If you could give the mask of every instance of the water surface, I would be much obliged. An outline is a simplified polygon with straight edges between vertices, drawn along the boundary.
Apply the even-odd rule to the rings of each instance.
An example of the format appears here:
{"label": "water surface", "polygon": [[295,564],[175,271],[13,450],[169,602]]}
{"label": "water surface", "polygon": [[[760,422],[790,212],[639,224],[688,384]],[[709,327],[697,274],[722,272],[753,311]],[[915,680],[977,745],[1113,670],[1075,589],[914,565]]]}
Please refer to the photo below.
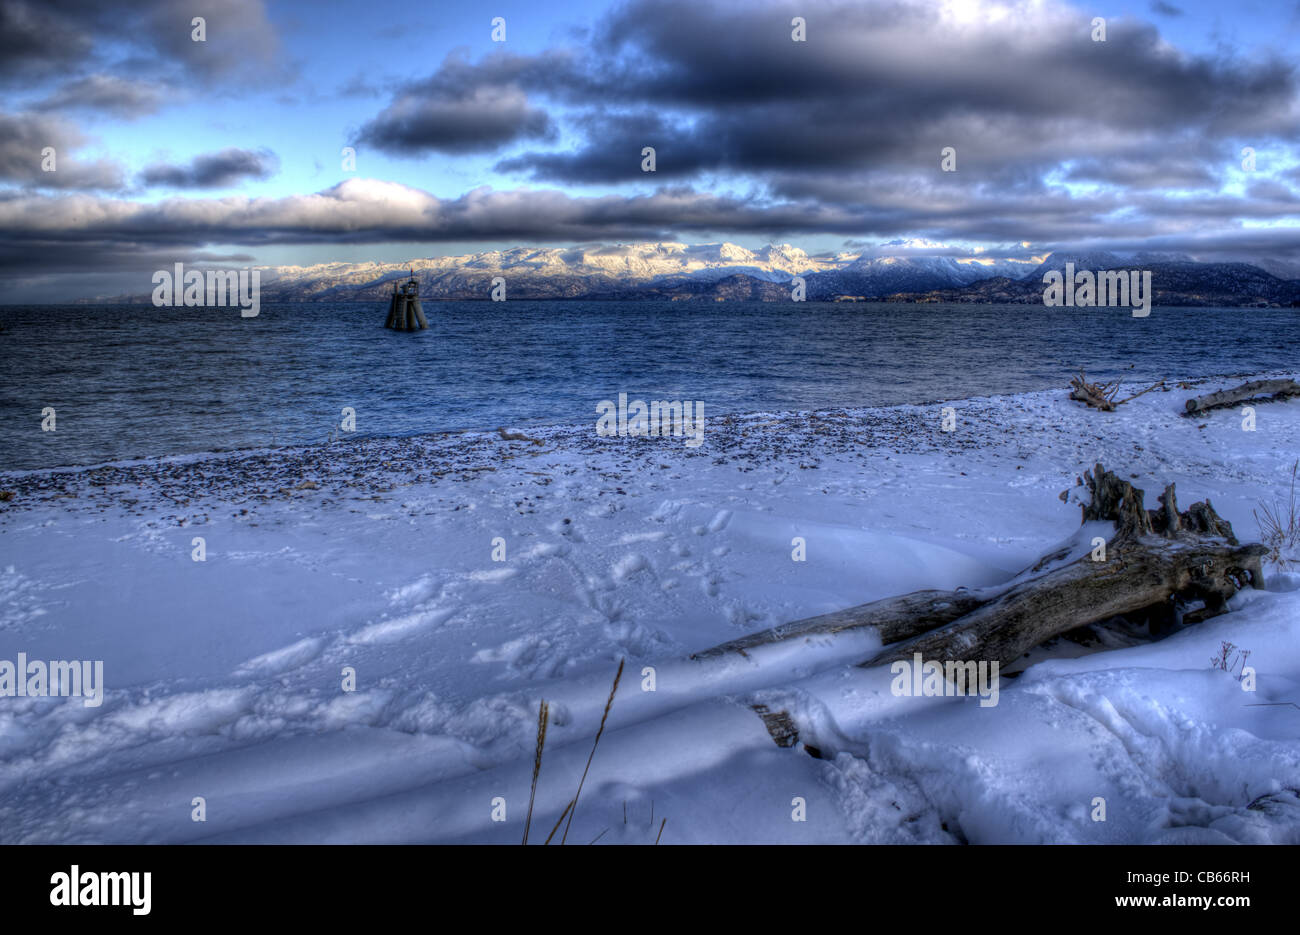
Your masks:
{"label": "water surface", "polygon": [[[180,309],[145,306],[0,307],[0,469],[34,468],[219,449],[324,441],[338,428],[344,406],[356,409],[357,435],[404,435],[435,431],[595,421],[595,403],[626,391],[630,398],[703,400],[707,417],[729,412],[917,403],[1063,386],[1078,365],[1097,377],[1154,378],[1258,371],[1296,366],[1300,337],[1300,309],[1153,309],[1149,318],[1134,318],[1129,310],[976,305],[807,303],[538,302],[426,302],[430,331],[404,334],[383,329],[384,303],[265,304],[256,318],[242,318],[237,309]],[[57,410],[56,432],[40,431],[43,408]]]}

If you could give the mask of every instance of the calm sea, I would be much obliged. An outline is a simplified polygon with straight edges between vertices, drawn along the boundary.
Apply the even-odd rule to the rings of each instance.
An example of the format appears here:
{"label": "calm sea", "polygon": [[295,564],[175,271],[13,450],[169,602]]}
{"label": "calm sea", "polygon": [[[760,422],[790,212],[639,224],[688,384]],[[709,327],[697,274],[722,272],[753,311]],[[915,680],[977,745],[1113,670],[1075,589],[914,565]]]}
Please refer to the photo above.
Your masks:
{"label": "calm sea", "polygon": [[[344,406],[356,409],[357,435],[395,435],[595,420],[595,403],[626,391],[631,399],[700,399],[706,418],[730,412],[917,403],[1062,386],[1079,365],[1096,377],[1123,376],[1135,380],[1295,368],[1300,340],[1300,309],[1155,309],[1143,320],[1124,309],[1049,309],[1041,306],[510,301],[425,304],[431,330],[412,334],[384,330],[384,303],[267,304],[257,318],[241,318],[237,309],[160,309],[150,306],[0,307],[0,469],[38,468],[187,452],[325,441],[341,422]],[[45,407],[56,409],[56,432],[40,430]]]}

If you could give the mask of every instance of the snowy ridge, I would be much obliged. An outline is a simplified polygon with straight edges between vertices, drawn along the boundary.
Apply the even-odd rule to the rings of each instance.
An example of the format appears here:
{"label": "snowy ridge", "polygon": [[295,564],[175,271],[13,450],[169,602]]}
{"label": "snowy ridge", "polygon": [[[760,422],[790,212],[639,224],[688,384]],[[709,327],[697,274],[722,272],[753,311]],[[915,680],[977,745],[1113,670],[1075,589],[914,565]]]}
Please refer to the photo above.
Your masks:
{"label": "snowy ridge", "polygon": [[811,257],[801,249],[788,245],[769,245],[755,252],[729,242],[694,245],[674,242],[582,246],[570,248],[523,247],[458,256],[421,258],[395,264],[330,264],[271,267],[264,271],[264,281],[312,289],[343,284],[363,285],[376,280],[384,280],[413,269],[423,273],[436,274],[458,271],[500,274],[606,276],[634,282],[649,282],[657,279],[699,276],[714,278],[741,272],[784,280],[802,273],[839,268],[857,255]]}
{"label": "snowy ridge", "polygon": [[[533,430],[541,447],[478,432],[0,475],[14,499],[0,507],[0,657],[104,659],[108,693],[99,709],[72,700],[9,698],[0,709],[0,840],[15,841],[519,841],[527,802],[538,700],[553,709],[531,837],[544,838],[577,786],[618,659],[628,662],[569,840],[649,844],[666,816],[664,842],[1299,842],[1300,724],[1300,589],[1300,575],[1273,574],[1268,590],[1242,592],[1230,613],[1162,640],[1089,652],[1067,643],[1002,683],[999,705],[982,709],[974,699],[894,697],[888,670],[855,667],[875,646],[869,632],[810,638],[701,661],[689,653],[778,624],[921,587],[998,587],[1042,552],[1079,536],[1079,509],[1056,498],[1094,460],[1133,476],[1149,494],[1171,479],[1186,503],[1209,496],[1243,539],[1256,537],[1252,508],[1283,493],[1300,439],[1300,399],[1259,407],[1259,431],[1245,433],[1231,410],[1193,421],[1177,415],[1191,390],[1147,394],[1107,416],[1080,408],[1056,391],[896,408],[742,415],[711,423],[697,451],[668,440],[598,439],[589,426]],[[1208,662],[1224,640],[1250,651],[1260,679],[1254,696]],[[750,704],[786,711],[821,758],[775,744]],[[958,431],[940,432],[940,405],[957,409]],[[190,561],[193,536],[207,539],[207,562]],[[807,799],[807,822],[790,821],[794,795]],[[206,798],[207,821],[191,821],[192,797]],[[794,537],[807,541],[807,562],[790,561]],[[356,669],[356,692],[339,689],[344,666]],[[1107,821],[1090,819],[1094,797],[1107,799]],[[495,797],[506,799],[507,821],[491,820]],[[642,691],[644,667],[655,668],[656,691]],[[506,540],[506,561],[491,561],[496,536]]]}
{"label": "snowy ridge", "polygon": [[[790,244],[769,244],[755,251],[729,242],[700,244],[665,242],[559,247],[519,247],[458,256],[416,258],[398,263],[331,263],[261,268],[261,282],[269,300],[333,299],[354,300],[374,298],[413,272],[426,295],[445,299],[478,295],[477,287],[497,276],[505,277],[515,294],[551,298],[639,295],[645,290],[703,287],[731,277],[749,277],[761,283],[788,284],[793,277],[843,273],[852,275],[853,288],[861,289],[863,281],[879,277],[882,283],[910,288],[940,288],[963,285],[994,276],[1024,276],[1034,263],[983,256],[965,257],[915,255],[916,250],[948,251],[944,245],[917,241],[901,241],[862,253],[846,252],[812,255]],[[880,250],[906,250],[908,255],[880,256]],[[123,297],[130,301],[143,301],[143,297]]]}
{"label": "snowy ridge", "polygon": [[[985,254],[964,255],[944,245],[920,240],[899,240],[861,251],[810,255],[796,246],[769,244],[755,251],[732,243],[691,244],[666,242],[560,247],[519,247],[458,256],[416,258],[397,263],[330,263],[301,266],[259,267],[263,301],[381,301],[396,283],[414,274],[423,296],[431,300],[488,300],[494,279],[505,278],[510,298],[537,300],[630,300],[790,301],[792,278],[804,277],[805,297],[808,301],[858,300],[1041,303],[1044,272],[1073,263],[1076,270],[1139,267],[1151,270],[1157,283],[1156,305],[1284,306],[1300,300],[1300,282],[1280,279],[1259,266],[1243,263],[1200,263],[1176,254],[1137,254],[1124,258],[1110,253],[1057,251],[1044,257],[1001,257]],[[151,303],[150,294],[96,299],[95,302]]]}

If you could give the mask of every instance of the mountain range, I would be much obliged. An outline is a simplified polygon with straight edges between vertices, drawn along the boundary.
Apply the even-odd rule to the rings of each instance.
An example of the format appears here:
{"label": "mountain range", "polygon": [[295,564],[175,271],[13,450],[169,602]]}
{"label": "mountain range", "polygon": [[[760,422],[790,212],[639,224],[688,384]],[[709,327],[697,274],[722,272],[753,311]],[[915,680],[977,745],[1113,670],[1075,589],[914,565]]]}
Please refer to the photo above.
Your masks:
{"label": "mountain range", "polygon": [[[400,283],[414,275],[426,300],[489,300],[495,278],[505,279],[507,299],[617,299],[790,301],[795,276],[803,277],[808,301],[963,302],[1041,304],[1044,272],[1073,263],[1075,270],[1151,269],[1156,305],[1217,306],[1284,306],[1300,303],[1300,280],[1283,279],[1247,263],[1202,263],[1182,255],[1054,252],[1039,261],[934,255],[877,255],[883,248],[941,247],[913,241],[896,241],[868,253],[811,254],[785,243],[752,250],[731,243],[689,244],[670,242],[552,248],[525,247],[458,256],[415,259],[402,263],[335,263],[261,268],[261,301],[381,301]],[[96,299],[100,302],[149,303],[149,294]]]}

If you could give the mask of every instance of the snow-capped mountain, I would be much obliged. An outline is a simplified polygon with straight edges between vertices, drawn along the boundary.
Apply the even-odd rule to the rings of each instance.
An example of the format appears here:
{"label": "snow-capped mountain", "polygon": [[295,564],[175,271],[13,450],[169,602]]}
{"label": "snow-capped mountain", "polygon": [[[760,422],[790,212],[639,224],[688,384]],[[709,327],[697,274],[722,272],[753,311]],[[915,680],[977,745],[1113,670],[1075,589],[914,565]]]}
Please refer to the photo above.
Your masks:
{"label": "snow-capped mountain", "polygon": [[1167,254],[1143,254],[1126,257],[1105,253],[1057,253],[1049,257],[1030,274],[1019,278],[982,279],[966,285],[924,290],[900,290],[889,295],[890,301],[956,303],[1038,304],[1043,302],[1044,274],[1050,271],[1062,271],[1071,263],[1075,272],[1107,270],[1142,270],[1151,274],[1154,305],[1190,307],[1300,306],[1300,281],[1281,279],[1254,265],[1243,263],[1207,263]]}
{"label": "snow-capped mountain", "polygon": [[974,260],[958,260],[948,256],[896,256],[870,257],[862,256],[841,269],[843,286],[850,286],[853,277],[861,277],[861,295],[883,295],[900,292],[964,286],[979,280],[1000,276],[1018,278],[1028,274],[1033,268],[1032,264],[1006,260],[981,262]]}
{"label": "snow-capped mountain", "polygon": [[[268,300],[374,299],[414,272],[424,294],[434,298],[471,298],[486,294],[494,277],[504,277],[510,296],[536,298],[580,298],[689,297],[723,291],[730,297],[765,298],[788,294],[788,285],[795,275],[807,278],[810,299],[834,292],[879,297],[895,292],[957,287],[995,275],[1023,276],[1033,264],[992,258],[955,258],[947,256],[881,256],[879,250],[812,255],[790,244],[769,244],[755,251],[730,242],[698,244],[659,242],[555,248],[522,247],[461,256],[422,258],[394,264],[328,264],[264,268],[261,285]],[[898,242],[899,249],[917,250],[919,241]]]}
{"label": "snow-capped mountain", "polygon": [[417,280],[437,294],[439,283],[503,275],[511,285],[535,290],[547,281],[557,284],[574,283],[606,288],[695,279],[711,282],[740,273],[770,282],[788,282],[793,276],[837,268],[855,259],[853,255],[811,257],[798,247],[771,244],[755,252],[732,243],[690,244],[664,242],[620,245],[586,245],[567,248],[524,247],[459,256],[416,259],[396,264],[324,264],[302,267],[274,267],[263,271],[263,288],[272,285],[299,298],[329,298],[364,297],[414,270]]}
{"label": "snow-capped mountain", "polygon": [[[1062,251],[1030,259],[983,255],[954,257],[946,245],[912,240],[894,241],[856,252],[812,254],[789,244],[770,244],[754,250],[729,242],[698,244],[666,242],[560,247],[522,247],[458,256],[420,258],[398,263],[335,263],[261,268],[262,301],[380,301],[413,272],[426,299],[488,299],[498,277],[505,280],[508,299],[633,299],[790,300],[793,277],[802,276],[808,301],[826,301],[844,298],[879,300],[1007,302],[1041,302],[1043,273],[1073,263],[1076,271],[1143,267],[1157,271],[1157,304],[1290,304],[1300,292],[1300,287],[1250,265],[1198,263],[1185,256],[1145,254],[1125,258],[1111,253]],[[149,303],[148,294],[106,300]]]}

